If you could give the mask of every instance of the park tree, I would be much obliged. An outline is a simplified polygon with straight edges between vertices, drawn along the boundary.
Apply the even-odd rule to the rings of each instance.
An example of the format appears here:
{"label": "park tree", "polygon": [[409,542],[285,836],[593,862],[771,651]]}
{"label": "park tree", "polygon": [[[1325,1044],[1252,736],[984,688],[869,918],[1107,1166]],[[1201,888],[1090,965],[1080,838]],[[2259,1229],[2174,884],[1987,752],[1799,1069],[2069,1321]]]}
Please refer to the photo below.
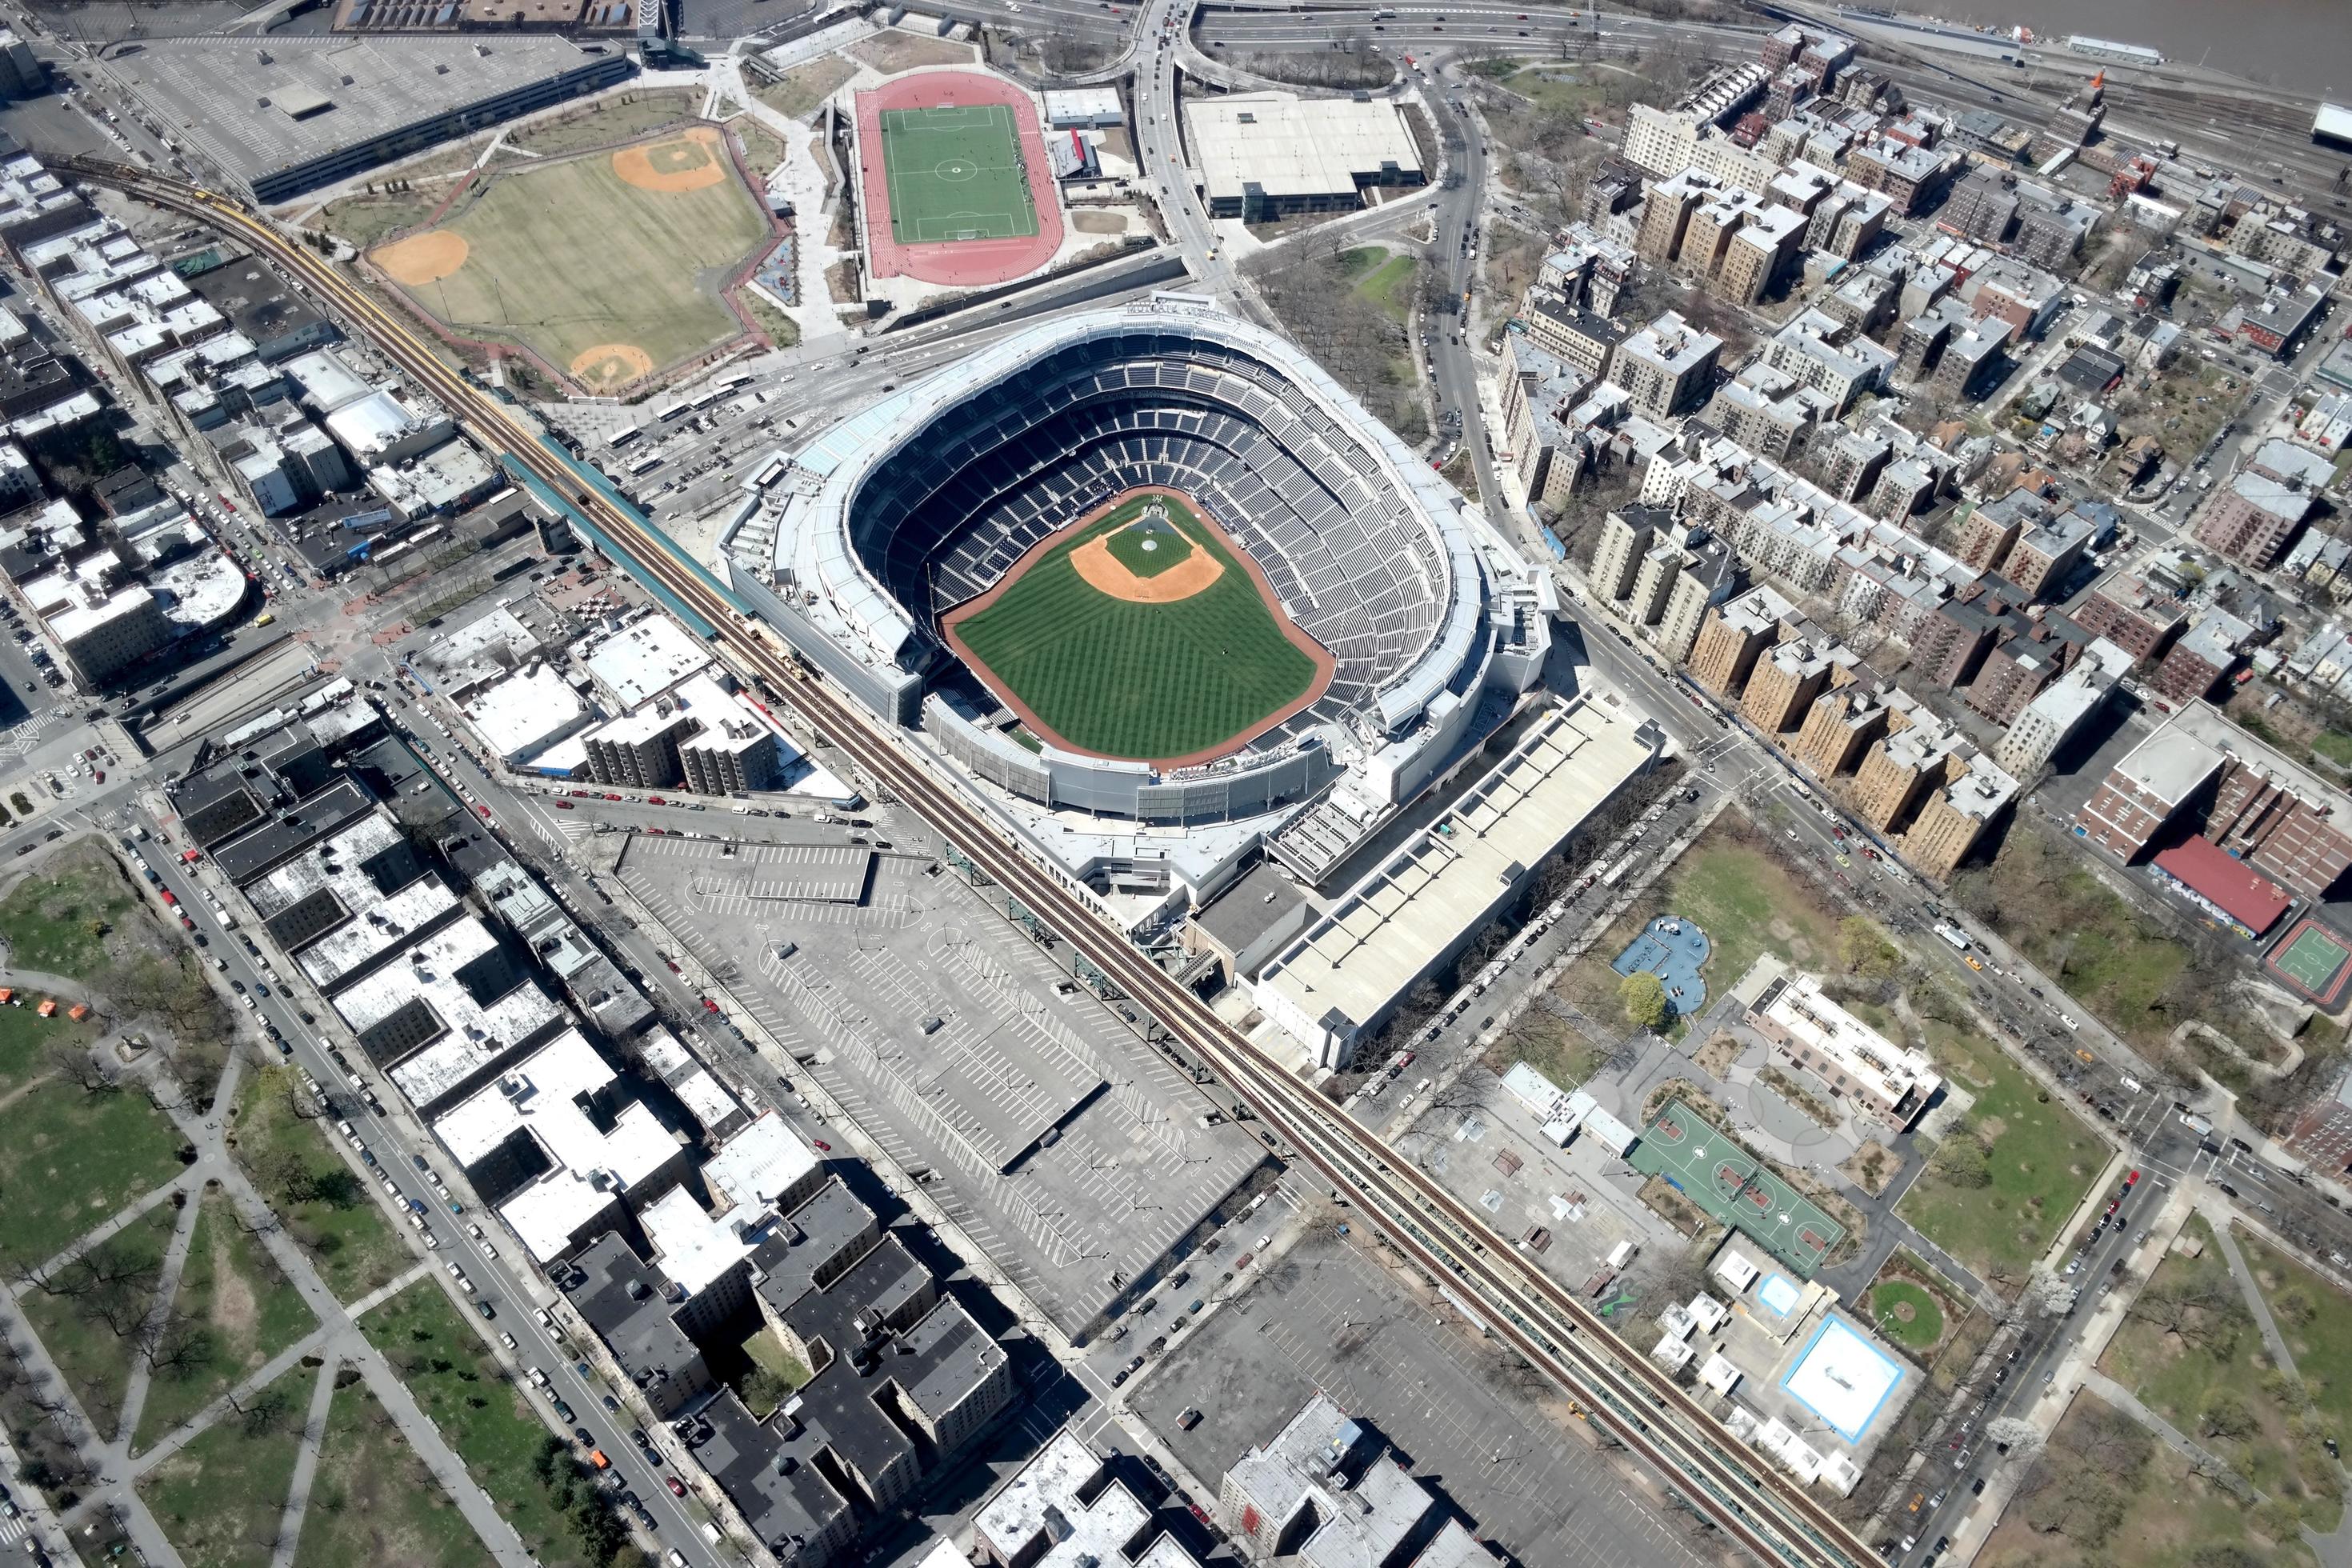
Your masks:
{"label": "park tree", "polygon": [[1638,971],[1623,977],[1619,985],[1619,995],[1628,1020],[1639,1027],[1653,1030],[1662,1028],[1671,1015],[1671,1008],[1660,976],[1646,971]]}
{"label": "park tree", "polygon": [[1901,965],[1901,955],[1885,939],[1874,922],[1863,916],[1851,916],[1840,923],[1839,950],[1842,962],[1851,973],[1869,980],[1891,977]]}
{"label": "park tree", "polygon": [[2206,1436],[2242,1439],[2253,1431],[2255,1423],[2252,1412],[2244,1397],[2233,1388],[2223,1386],[2211,1389],[2201,1403],[2199,1413],[2200,1426]]}
{"label": "park tree", "polygon": [[1991,1175],[1987,1150],[1972,1130],[1964,1126],[1957,1128],[1937,1146],[1930,1161],[1930,1169],[1952,1185],[1977,1190],[1990,1185]]}

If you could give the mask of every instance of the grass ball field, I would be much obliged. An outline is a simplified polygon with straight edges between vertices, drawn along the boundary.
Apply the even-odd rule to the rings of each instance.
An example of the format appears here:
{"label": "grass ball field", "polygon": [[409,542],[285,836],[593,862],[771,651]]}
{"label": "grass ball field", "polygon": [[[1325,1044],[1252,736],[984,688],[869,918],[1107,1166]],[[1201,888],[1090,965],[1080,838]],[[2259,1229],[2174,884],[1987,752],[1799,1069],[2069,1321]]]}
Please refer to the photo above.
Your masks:
{"label": "grass ball field", "polygon": [[1038,235],[1040,225],[1020,146],[1019,130],[1011,109],[1002,103],[882,110],[880,122],[892,237],[902,245],[971,239],[1025,238]]}
{"label": "grass ball field", "polygon": [[1330,656],[1286,618],[1253,562],[1175,492],[1156,489],[1130,493],[1033,549],[994,588],[942,616],[942,630],[951,647],[1040,738],[1066,751],[1180,766],[1223,755],[1310,703],[1328,687],[1334,668]]}
{"label": "grass ball field", "polygon": [[699,124],[611,151],[501,169],[470,184],[439,223],[377,247],[369,257],[425,312],[464,338],[510,342],[530,350],[590,393],[609,393],[744,331],[719,294],[728,277],[771,239],[771,226],[760,201],[737,174],[719,130]]}

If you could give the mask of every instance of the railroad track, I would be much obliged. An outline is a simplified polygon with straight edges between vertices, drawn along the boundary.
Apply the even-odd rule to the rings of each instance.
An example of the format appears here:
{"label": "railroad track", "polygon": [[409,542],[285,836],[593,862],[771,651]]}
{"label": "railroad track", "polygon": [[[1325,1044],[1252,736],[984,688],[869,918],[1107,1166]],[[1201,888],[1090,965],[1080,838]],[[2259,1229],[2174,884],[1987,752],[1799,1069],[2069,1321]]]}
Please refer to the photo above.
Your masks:
{"label": "railroad track", "polygon": [[810,674],[779,638],[671,554],[668,542],[551,456],[533,421],[443,363],[426,340],[316,253],[289,241],[236,201],[137,169],[86,157],[47,155],[49,165],[215,226],[266,255],[370,334],[379,348],[448,406],[474,436],[541,479],[629,552],[641,570],[712,626],[729,652],[1039,919],[1061,934],[1227,1082],[1296,1158],[1312,1166],[1338,1195],[1353,1200],[1429,1278],[1450,1289],[1491,1331],[1569,1392],[1588,1420],[1653,1466],[1678,1500],[1762,1563],[1813,1568],[1863,1568],[1876,1558],[1854,1532],[1789,1477],[1760,1463],[1664,1372],[1623,1346],[1591,1310],[1528,1261],[1471,1210],[1231,1028],[1101,919],[1088,900],[1016,847],[981,809],[937,777],[871,717]]}

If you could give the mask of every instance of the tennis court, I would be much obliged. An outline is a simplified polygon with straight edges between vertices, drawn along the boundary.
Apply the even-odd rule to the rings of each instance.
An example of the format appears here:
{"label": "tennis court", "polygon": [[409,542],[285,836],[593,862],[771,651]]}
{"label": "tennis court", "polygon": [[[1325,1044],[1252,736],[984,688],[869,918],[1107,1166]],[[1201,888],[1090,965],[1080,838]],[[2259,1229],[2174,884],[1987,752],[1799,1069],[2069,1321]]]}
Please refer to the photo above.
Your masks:
{"label": "tennis court", "polygon": [[1621,976],[1644,971],[1658,974],[1675,1014],[1683,1016],[1694,1016],[1704,1010],[1707,994],[1700,971],[1711,953],[1711,942],[1696,924],[1676,916],[1662,915],[1649,921],[1612,964]]}
{"label": "tennis court", "polygon": [[1030,237],[1039,233],[1039,222],[1020,148],[1020,134],[1011,108],[999,102],[883,110],[879,122],[893,236],[901,244]]}
{"label": "tennis court", "polygon": [[1718,1221],[1749,1237],[1809,1280],[1844,1235],[1843,1228],[1740,1146],[1676,1099],[1668,1102],[1626,1159],[1642,1173],[1659,1175]]}
{"label": "tennis court", "polygon": [[2324,1006],[2332,1007],[2341,997],[2352,970],[2352,949],[2341,937],[2311,918],[2303,920],[2269,956],[2266,966],[2295,990]]}

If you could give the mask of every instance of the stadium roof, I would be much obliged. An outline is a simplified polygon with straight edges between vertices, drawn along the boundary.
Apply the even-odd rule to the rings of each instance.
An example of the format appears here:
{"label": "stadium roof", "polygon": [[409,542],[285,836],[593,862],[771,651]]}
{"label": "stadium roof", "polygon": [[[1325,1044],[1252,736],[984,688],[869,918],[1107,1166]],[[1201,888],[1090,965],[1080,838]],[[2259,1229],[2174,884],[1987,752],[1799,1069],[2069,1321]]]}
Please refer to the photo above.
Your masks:
{"label": "stadium roof", "polygon": [[2257,934],[2269,930],[2284,914],[2294,900],[2274,883],[2200,835],[2159,853],[2154,859],[2156,868]]}
{"label": "stadium roof", "polygon": [[1286,378],[1298,398],[1361,446],[1371,479],[1384,490],[1405,500],[1429,531],[1444,570],[1444,615],[1429,639],[1379,693],[1380,718],[1387,730],[1402,730],[1474,658],[1484,611],[1480,563],[1458,511],[1459,495],[1319,365],[1288,341],[1200,297],[1160,293],[1128,306],[1064,315],[987,345],[840,421],[793,456],[794,468],[772,496],[780,508],[772,563],[775,580],[796,585],[795,607],[845,652],[869,668],[915,668],[927,662],[931,646],[911,613],[871,573],[848,532],[851,509],[868,475],[893,454],[926,436],[940,415],[1066,347],[1147,331],[1187,334],[1252,357]]}

